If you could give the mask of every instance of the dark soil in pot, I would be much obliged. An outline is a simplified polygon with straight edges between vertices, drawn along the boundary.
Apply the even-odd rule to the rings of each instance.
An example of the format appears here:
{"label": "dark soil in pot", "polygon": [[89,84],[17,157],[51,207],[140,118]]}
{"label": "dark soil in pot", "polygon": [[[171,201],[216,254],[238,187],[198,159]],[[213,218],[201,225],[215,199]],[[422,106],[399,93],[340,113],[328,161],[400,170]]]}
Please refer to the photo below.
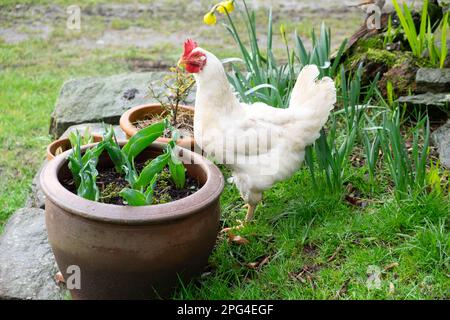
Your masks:
{"label": "dark soil in pot", "polygon": [[[186,177],[186,186],[182,189],[177,189],[170,176],[169,170],[166,167],[159,177],[154,188],[153,203],[154,205],[167,203],[185,198],[197,192],[202,187],[199,181],[189,176]],[[108,204],[121,205],[127,205],[119,194],[122,189],[130,187],[128,182],[124,179],[123,175],[118,173],[114,168],[101,168],[98,173],[97,180],[97,185],[100,191],[100,202]],[[75,194],[77,194],[73,178],[69,178],[62,181],[63,186]],[[142,170],[149,161],[145,163],[141,162],[136,163],[136,167],[139,172]]]}

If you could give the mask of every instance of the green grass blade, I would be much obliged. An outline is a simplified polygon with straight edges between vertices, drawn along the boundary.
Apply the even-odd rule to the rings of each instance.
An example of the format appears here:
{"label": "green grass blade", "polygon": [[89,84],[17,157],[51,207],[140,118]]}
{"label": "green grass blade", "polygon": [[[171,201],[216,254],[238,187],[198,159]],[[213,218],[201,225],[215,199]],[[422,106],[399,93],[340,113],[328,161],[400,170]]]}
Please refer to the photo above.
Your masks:
{"label": "green grass blade", "polygon": [[424,49],[426,44],[426,39],[427,24],[429,20],[428,17],[428,0],[424,0],[422,11],[420,28],[419,35],[419,52],[423,52]]}
{"label": "green grass blade", "polygon": [[442,21],[441,42],[440,63],[440,68],[444,68],[445,62],[447,58],[448,53],[447,42],[447,38],[449,26],[448,24],[449,16],[449,12],[447,12],[444,16]]}

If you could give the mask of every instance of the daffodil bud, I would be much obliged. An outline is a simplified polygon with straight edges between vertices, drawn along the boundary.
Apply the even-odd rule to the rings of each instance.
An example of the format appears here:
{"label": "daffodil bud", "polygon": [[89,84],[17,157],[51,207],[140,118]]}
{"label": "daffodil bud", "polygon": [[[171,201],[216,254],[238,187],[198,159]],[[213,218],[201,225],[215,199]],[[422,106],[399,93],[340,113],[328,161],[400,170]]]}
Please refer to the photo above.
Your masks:
{"label": "daffodil bud", "polygon": [[219,3],[217,6],[217,11],[222,14],[225,14],[226,12],[231,13],[233,10],[234,12],[234,1],[232,0],[227,0],[229,1],[224,1]]}
{"label": "daffodil bud", "polygon": [[280,27],[280,31],[281,35],[285,35],[285,33],[286,33],[284,24],[281,24]]}
{"label": "daffodil bud", "polygon": [[284,24],[281,24],[280,27],[280,32],[282,37],[285,43],[286,41],[287,43],[286,32]]}
{"label": "daffodil bud", "polygon": [[214,12],[212,11],[210,12],[208,12],[204,17],[204,23],[208,25],[215,25],[217,21],[217,19]]}

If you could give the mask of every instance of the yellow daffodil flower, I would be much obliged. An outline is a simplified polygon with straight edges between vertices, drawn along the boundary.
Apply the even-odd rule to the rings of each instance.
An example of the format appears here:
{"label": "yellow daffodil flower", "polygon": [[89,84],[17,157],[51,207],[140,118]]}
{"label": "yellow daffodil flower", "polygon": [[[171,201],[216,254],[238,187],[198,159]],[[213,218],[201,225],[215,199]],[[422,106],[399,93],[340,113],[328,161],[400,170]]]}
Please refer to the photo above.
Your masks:
{"label": "yellow daffodil flower", "polygon": [[215,14],[212,10],[211,12],[208,12],[204,17],[204,23],[208,25],[215,25],[217,21],[217,19]]}
{"label": "yellow daffodil flower", "polygon": [[224,1],[219,3],[217,6],[217,11],[222,14],[225,14],[226,12],[231,13],[234,9],[234,1],[232,0],[227,0],[229,1]]}

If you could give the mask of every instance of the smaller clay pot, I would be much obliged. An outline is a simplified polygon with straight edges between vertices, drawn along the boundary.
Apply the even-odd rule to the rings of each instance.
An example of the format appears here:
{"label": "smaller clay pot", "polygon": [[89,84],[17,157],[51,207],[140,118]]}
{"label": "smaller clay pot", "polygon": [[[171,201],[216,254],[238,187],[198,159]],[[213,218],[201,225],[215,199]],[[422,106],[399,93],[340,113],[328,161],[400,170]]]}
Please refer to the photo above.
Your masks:
{"label": "smaller clay pot", "polygon": [[[120,126],[125,133],[128,139],[133,136],[140,130],[133,124],[137,121],[146,117],[150,115],[157,114],[161,114],[164,110],[160,104],[150,104],[146,105],[142,105],[134,107],[130,109],[123,114],[120,119]],[[195,141],[193,137],[184,137],[186,138],[179,139],[177,143],[179,146],[190,150],[194,150]],[[189,111],[194,112],[194,107],[191,106],[179,105],[179,108]],[[157,139],[157,142],[164,143],[168,143],[171,139],[162,137]]]}
{"label": "smaller clay pot", "polygon": [[[56,140],[47,146],[47,160],[52,160],[57,156],[56,153],[59,148],[61,148],[61,153],[71,149],[71,144],[69,139],[67,138],[64,138]],[[103,140],[102,136],[97,134],[93,134],[92,136],[93,138],[93,142],[97,143]]]}

